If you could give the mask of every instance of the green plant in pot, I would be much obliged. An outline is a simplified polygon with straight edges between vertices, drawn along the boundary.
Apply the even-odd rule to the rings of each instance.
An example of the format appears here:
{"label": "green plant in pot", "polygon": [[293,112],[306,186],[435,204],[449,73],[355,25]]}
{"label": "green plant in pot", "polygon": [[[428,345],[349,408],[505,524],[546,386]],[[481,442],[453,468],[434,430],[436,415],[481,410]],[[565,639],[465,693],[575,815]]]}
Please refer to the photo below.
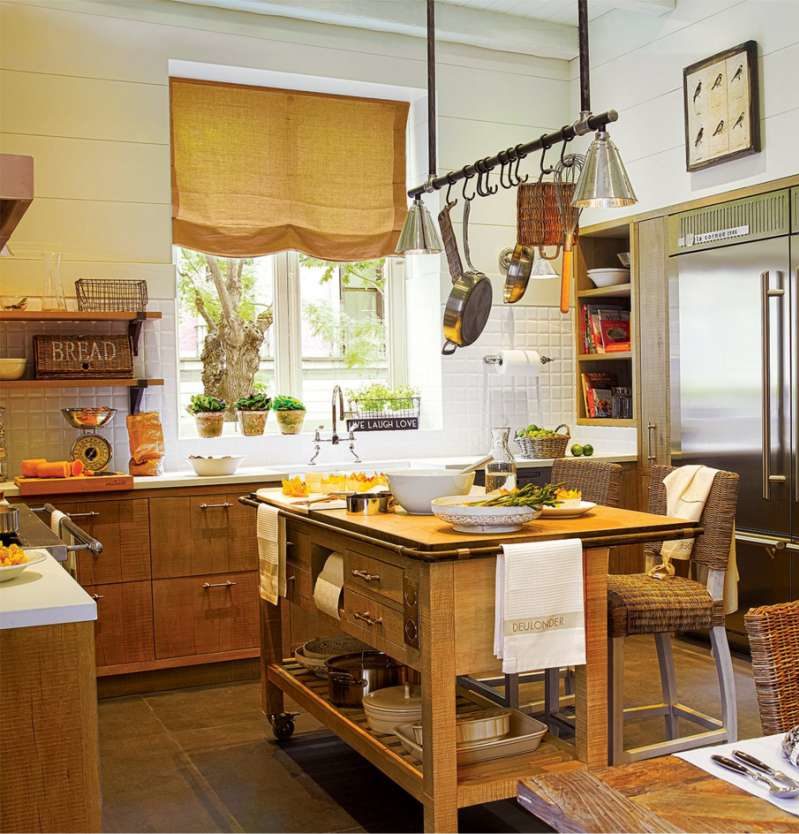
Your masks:
{"label": "green plant in pot", "polygon": [[262,390],[256,389],[247,396],[241,397],[234,404],[237,414],[240,430],[244,436],[260,436],[264,433],[271,404],[271,398]]}
{"label": "green plant in pot", "polygon": [[299,400],[291,396],[285,395],[277,395],[272,402],[272,410],[276,413],[276,418],[282,434],[287,435],[291,435],[300,433],[302,429],[306,412],[304,404]]}
{"label": "green plant in pot", "polygon": [[205,394],[192,395],[187,411],[194,416],[199,436],[205,438],[220,437],[223,430],[225,413],[227,406],[224,400]]}

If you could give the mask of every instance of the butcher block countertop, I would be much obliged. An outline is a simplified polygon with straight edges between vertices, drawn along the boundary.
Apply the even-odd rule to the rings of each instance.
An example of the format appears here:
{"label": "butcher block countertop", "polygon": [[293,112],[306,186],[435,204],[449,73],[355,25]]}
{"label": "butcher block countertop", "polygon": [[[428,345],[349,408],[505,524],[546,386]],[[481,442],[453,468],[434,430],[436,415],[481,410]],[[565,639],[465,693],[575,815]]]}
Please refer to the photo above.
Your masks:
{"label": "butcher block countertop", "polygon": [[529,523],[516,533],[482,534],[457,532],[448,524],[434,516],[410,515],[402,511],[366,516],[351,514],[344,510],[311,510],[306,513],[293,510],[283,503],[281,490],[259,490],[259,497],[289,513],[293,512],[312,523],[321,524],[403,549],[404,555],[428,560],[495,555],[502,543],[580,538],[587,547],[608,547],[664,539],[692,538],[697,535],[698,527],[695,523],[680,519],[623,509],[600,506],[577,518],[539,518]]}

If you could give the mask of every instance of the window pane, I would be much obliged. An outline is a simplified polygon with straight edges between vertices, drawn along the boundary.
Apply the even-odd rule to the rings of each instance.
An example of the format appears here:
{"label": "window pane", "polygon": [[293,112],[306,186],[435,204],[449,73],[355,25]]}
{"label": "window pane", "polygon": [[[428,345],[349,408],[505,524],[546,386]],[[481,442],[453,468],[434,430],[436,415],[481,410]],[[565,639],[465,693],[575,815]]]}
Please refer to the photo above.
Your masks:
{"label": "window pane", "polygon": [[302,398],[308,410],[307,426],[324,425],[329,428],[331,420],[331,391],[338,383],[345,389],[355,389],[371,381],[386,383],[388,379],[384,282],[385,278],[385,260],[341,264],[321,261],[299,254],[299,274],[302,317],[301,328],[302,360]]}
{"label": "window pane", "polygon": [[[260,359],[252,384],[261,384],[271,391],[274,386],[274,328],[272,322],[274,291],[274,258],[240,259],[219,258],[180,248],[177,261],[178,278],[179,378],[179,408],[182,434],[193,434],[193,420],[185,411],[192,395],[205,392],[232,401],[248,392],[256,352]],[[234,330],[243,335],[243,345],[237,347],[233,338],[226,338]],[[225,433],[234,431],[234,424],[228,424]]]}

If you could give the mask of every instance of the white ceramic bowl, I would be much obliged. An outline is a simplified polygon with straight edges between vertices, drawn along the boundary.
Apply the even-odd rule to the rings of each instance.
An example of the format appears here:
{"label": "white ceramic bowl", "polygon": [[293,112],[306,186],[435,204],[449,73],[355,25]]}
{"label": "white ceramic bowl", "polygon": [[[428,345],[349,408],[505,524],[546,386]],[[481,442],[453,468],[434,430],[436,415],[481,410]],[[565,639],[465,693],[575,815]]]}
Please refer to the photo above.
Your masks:
{"label": "white ceramic bowl", "polygon": [[627,283],[630,281],[630,270],[621,268],[604,268],[600,269],[591,269],[587,271],[588,277],[596,287],[604,287]]}
{"label": "white ceramic bowl", "polygon": [[409,514],[432,514],[431,503],[434,499],[446,496],[468,495],[474,483],[475,473],[462,474],[455,470],[451,471],[441,469],[429,470],[408,470],[387,473],[389,488],[398,502]]}
{"label": "white ceramic bowl", "polygon": [[439,518],[453,526],[456,531],[468,533],[500,533],[515,532],[540,515],[541,511],[527,507],[473,506],[475,502],[484,501],[485,495],[467,496],[449,496],[435,499],[431,502],[433,513]]}
{"label": "white ceramic bowl", "polygon": [[27,363],[27,359],[23,358],[0,358],[0,380],[17,380],[22,378],[25,373]]}
{"label": "white ceramic bowl", "polygon": [[28,561],[18,565],[0,566],[0,583],[12,580],[18,577],[23,571],[32,566],[41,563],[48,557],[43,553],[33,553],[28,556]]}
{"label": "white ceramic bowl", "polygon": [[194,470],[198,476],[213,476],[230,475],[234,474],[244,458],[243,456],[197,456],[191,455],[188,459]]}

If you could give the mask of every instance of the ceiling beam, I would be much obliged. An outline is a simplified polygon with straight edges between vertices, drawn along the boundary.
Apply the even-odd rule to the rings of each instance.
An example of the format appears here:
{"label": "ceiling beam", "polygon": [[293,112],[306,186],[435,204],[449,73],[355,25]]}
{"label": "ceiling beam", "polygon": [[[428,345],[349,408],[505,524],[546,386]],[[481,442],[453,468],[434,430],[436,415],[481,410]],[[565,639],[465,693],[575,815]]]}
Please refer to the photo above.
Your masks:
{"label": "ceiling beam", "polygon": [[[471,45],[489,49],[567,60],[573,59],[577,53],[577,31],[575,27],[516,15],[502,14],[439,2],[436,12],[436,36],[439,41]],[[177,2],[217,7],[355,28],[373,30],[424,38],[426,34],[425,0],[407,0],[377,3],[372,0],[305,0],[301,3],[275,0],[176,0]],[[633,0],[646,5],[662,3],[666,0]]]}

